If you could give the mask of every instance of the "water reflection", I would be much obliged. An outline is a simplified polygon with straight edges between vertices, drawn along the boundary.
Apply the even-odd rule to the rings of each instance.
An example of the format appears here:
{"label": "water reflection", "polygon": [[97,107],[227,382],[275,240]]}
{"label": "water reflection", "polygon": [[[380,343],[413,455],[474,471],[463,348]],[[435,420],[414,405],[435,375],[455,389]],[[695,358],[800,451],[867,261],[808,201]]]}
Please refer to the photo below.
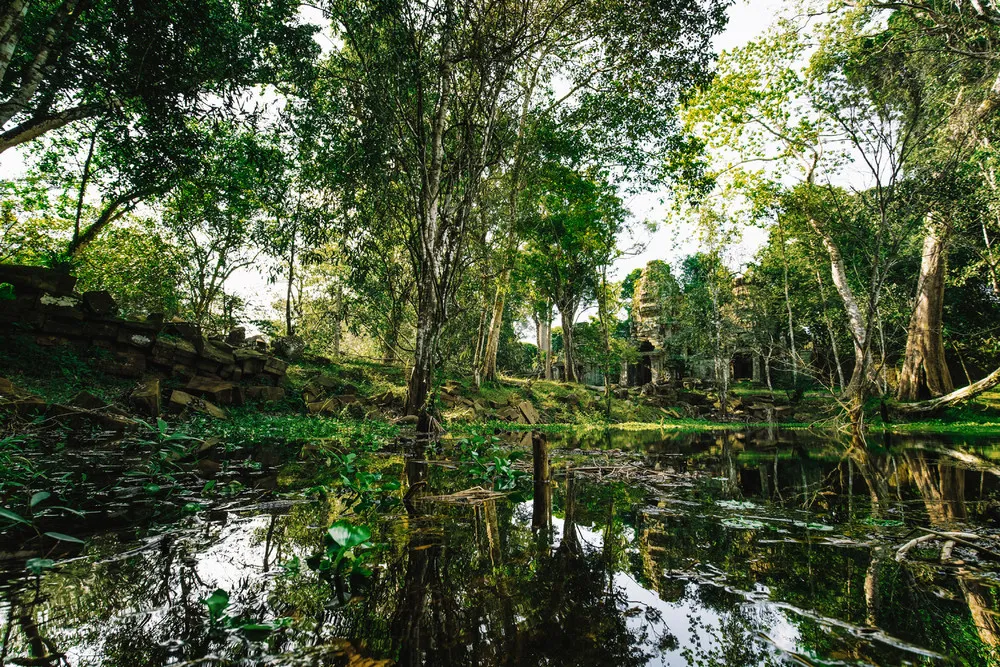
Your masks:
{"label": "water reflection", "polygon": [[[530,474],[514,499],[485,494],[458,503],[446,496],[474,485],[449,453],[407,446],[382,463],[387,474],[405,482],[398,511],[366,515],[382,548],[371,578],[323,579],[300,564],[321,547],[325,527],[345,513],[338,497],[305,504],[247,498],[165,525],[95,533],[83,555],[38,578],[22,575],[23,562],[10,561],[0,573],[0,663],[94,665],[218,664],[250,665],[392,664],[407,665],[571,665],[996,664],[1000,637],[995,564],[954,539],[923,543],[898,561],[895,550],[921,529],[996,534],[1000,485],[991,447],[914,438],[879,444],[845,443],[803,433],[761,432],[676,437],[657,433],[607,433],[596,439],[526,435],[519,446],[531,455]],[[218,587],[230,593],[232,617],[259,623],[291,618],[289,627],[259,637],[232,627],[212,627],[203,599]],[[625,467],[658,473],[621,478],[605,472]]]}

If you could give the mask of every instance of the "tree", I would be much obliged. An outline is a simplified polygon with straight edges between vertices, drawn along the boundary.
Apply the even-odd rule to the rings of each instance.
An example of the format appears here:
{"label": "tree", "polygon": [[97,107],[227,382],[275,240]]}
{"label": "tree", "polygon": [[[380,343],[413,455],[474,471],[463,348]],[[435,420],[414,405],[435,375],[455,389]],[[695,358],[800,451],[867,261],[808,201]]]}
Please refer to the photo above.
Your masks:
{"label": "tree", "polygon": [[217,115],[222,108],[236,109],[248,88],[277,80],[278,73],[302,75],[302,64],[318,51],[311,38],[314,28],[297,20],[299,3],[291,0],[269,0],[265,4],[240,0],[164,0],[151,3],[134,3],[121,0],[60,0],[49,2],[10,0],[0,10],[0,153],[83,119],[127,119],[146,128],[176,128],[187,118]]}
{"label": "tree", "polygon": [[598,295],[601,268],[607,266],[616,252],[616,240],[626,221],[627,213],[615,190],[597,174],[588,176],[558,164],[550,164],[532,188],[532,197],[538,200],[537,209],[527,218],[528,238],[525,261],[537,291],[558,308],[562,321],[565,379],[574,382],[578,380],[574,351],[573,328],[580,306]]}

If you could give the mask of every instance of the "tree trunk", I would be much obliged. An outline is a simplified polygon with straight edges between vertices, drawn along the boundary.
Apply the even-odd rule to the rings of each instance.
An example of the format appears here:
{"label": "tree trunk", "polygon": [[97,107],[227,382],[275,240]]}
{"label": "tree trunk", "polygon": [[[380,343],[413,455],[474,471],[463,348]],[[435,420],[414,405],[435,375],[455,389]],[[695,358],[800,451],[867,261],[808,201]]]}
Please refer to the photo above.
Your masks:
{"label": "tree trunk", "polygon": [[565,375],[563,380],[567,382],[577,382],[578,378],[575,366],[575,356],[573,348],[573,322],[575,318],[575,310],[563,305],[559,305],[563,332],[563,339]]}
{"label": "tree trunk", "polygon": [[497,368],[496,364],[507,292],[509,288],[510,276],[510,271],[505,269],[500,276],[492,308],[492,315],[489,321],[488,333],[481,366],[481,377],[483,381],[495,381],[497,377]]}
{"label": "tree trunk", "polygon": [[286,321],[286,336],[290,337],[294,335],[294,328],[292,314],[293,287],[295,275],[294,271],[296,250],[295,243],[295,235],[297,230],[293,227],[288,266],[288,275],[286,295],[285,317]]}
{"label": "tree trunk", "polygon": [[[785,252],[786,248],[783,233],[780,233],[779,238],[781,245],[783,269],[783,285],[784,297],[787,315],[787,325],[789,341],[789,347],[793,382],[796,386],[798,382],[798,357],[794,333],[794,328],[793,313],[791,305],[788,275],[788,262],[785,258]],[[779,231],[781,230],[779,221]]]}
{"label": "tree trunk", "polygon": [[858,411],[863,403],[870,373],[870,359],[867,330],[865,322],[853,291],[848,282],[846,267],[839,249],[833,240],[815,220],[810,220],[810,224],[820,236],[830,258],[831,272],[834,285],[844,304],[855,350],[855,362],[851,378],[843,394],[851,403],[852,422],[859,415]]}
{"label": "tree trunk", "polygon": [[551,305],[546,302],[546,309],[543,314],[543,319],[542,323],[543,329],[542,339],[544,346],[544,376],[546,380],[553,380],[552,367],[552,314]]}
{"label": "tree trunk", "polygon": [[419,415],[417,430],[421,432],[429,432],[431,423],[428,408],[428,399],[433,381],[434,357],[440,335],[441,318],[434,292],[435,288],[432,276],[425,274],[422,281],[418,302],[417,325],[414,354],[414,365],[408,383],[406,415]]}
{"label": "tree trunk", "polygon": [[956,390],[943,396],[916,403],[898,405],[895,409],[906,414],[927,414],[965,402],[1000,384],[1000,367],[987,377],[977,382]]}
{"label": "tree trunk", "polygon": [[817,269],[815,273],[820,290],[824,319],[830,340],[835,363],[837,376],[841,392],[845,387],[845,379],[839,353],[835,332],[828,312],[824,284],[820,273]]}
{"label": "tree trunk", "polygon": [[334,313],[333,352],[334,358],[339,358],[341,354],[342,333],[343,323],[343,292],[342,287],[338,282],[335,293],[334,308]]}
{"label": "tree trunk", "polygon": [[942,332],[943,306],[945,287],[947,234],[938,225],[931,223],[923,243],[923,253],[914,306],[909,326],[905,356],[897,393],[899,400],[916,400],[945,395],[955,388],[946,362]]}

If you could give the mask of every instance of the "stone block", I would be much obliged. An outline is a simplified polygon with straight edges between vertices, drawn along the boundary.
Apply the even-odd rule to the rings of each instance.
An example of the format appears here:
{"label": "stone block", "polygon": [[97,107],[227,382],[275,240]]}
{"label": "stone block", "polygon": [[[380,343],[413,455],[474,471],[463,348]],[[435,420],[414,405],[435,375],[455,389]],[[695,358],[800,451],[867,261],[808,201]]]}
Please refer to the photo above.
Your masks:
{"label": "stone block", "polygon": [[50,316],[45,319],[40,329],[43,333],[68,337],[85,337],[83,330],[85,323],[81,321]]}
{"label": "stone block", "polygon": [[107,407],[107,403],[98,397],[86,391],[79,391],[68,403],[69,406],[86,410],[95,410]]}
{"label": "stone block", "polygon": [[146,369],[146,358],[143,354],[136,352],[117,351],[111,358],[97,360],[97,365],[98,369],[109,374],[127,378],[140,378]]}
{"label": "stone block", "polygon": [[105,316],[111,315],[117,312],[117,304],[109,292],[104,290],[85,292],[82,296],[83,304],[86,310],[91,313],[96,315]]}
{"label": "stone block", "polygon": [[242,404],[242,393],[236,385],[231,382],[197,376],[190,379],[185,386],[185,391],[192,394],[208,398],[217,403],[224,404]]}
{"label": "stone block", "polygon": [[218,372],[220,368],[220,364],[203,358],[197,360],[194,365],[200,374],[218,376]]}
{"label": "stone block", "polygon": [[156,334],[146,330],[134,328],[134,323],[126,323],[119,329],[117,337],[118,342],[126,345],[138,348],[142,350],[151,350],[156,342]]}
{"label": "stone block", "polygon": [[284,376],[287,370],[288,363],[274,357],[269,357],[265,363],[263,368],[264,372],[279,376]]}
{"label": "stone block", "polygon": [[337,398],[333,398],[324,400],[309,402],[306,404],[307,410],[310,414],[339,414],[342,406]]}
{"label": "stone block", "polygon": [[52,315],[62,317],[69,319],[82,320],[84,316],[81,299],[73,295],[59,295],[46,292],[41,294],[38,301],[38,307],[39,311],[47,315]]}
{"label": "stone block", "polygon": [[201,339],[194,344],[199,349],[199,353],[202,358],[210,361],[218,365],[235,364],[235,359],[231,350],[227,349],[225,343],[218,342],[205,339]]}
{"label": "stone block", "polygon": [[540,423],[540,415],[530,401],[523,401],[518,405],[519,417],[520,422],[533,425]]}
{"label": "stone block", "polygon": [[152,350],[152,357],[154,362],[164,365],[170,365],[174,363],[188,364],[196,359],[198,355],[197,351],[191,342],[171,336],[161,336],[157,338]]}
{"label": "stone block", "polygon": [[238,347],[242,345],[246,342],[246,328],[241,326],[231,329],[226,338],[226,342],[234,347]]}
{"label": "stone block", "polygon": [[200,328],[196,324],[176,319],[164,324],[163,332],[191,341],[201,338]]}
{"label": "stone block", "polygon": [[246,389],[246,396],[249,401],[270,402],[275,402],[285,399],[285,390],[279,387],[259,386],[253,386]]}
{"label": "stone block", "polygon": [[49,335],[40,335],[35,337],[35,343],[40,346],[45,347],[51,347],[69,345],[71,340],[61,336]]}
{"label": "stone block", "polygon": [[250,376],[259,375],[264,372],[264,359],[248,359],[243,362],[243,374]]}
{"label": "stone block", "polygon": [[5,282],[14,285],[15,289],[47,292],[58,295],[71,295],[77,281],[76,277],[46,267],[0,264],[0,282]]}
{"label": "stone block", "polygon": [[176,412],[180,412],[188,408],[219,419],[227,419],[228,415],[223,409],[215,405],[210,402],[180,390],[172,390],[169,402],[169,410]]}
{"label": "stone block", "polygon": [[132,391],[129,397],[129,402],[132,408],[137,412],[147,417],[154,418],[160,417],[161,409],[161,388],[159,379],[151,379],[139,383]]}
{"label": "stone block", "polygon": [[117,340],[119,326],[117,322],[113,320],[100,320],[88,319],[79,324],[79,329],[82,335],[89,338],[104,338]]}

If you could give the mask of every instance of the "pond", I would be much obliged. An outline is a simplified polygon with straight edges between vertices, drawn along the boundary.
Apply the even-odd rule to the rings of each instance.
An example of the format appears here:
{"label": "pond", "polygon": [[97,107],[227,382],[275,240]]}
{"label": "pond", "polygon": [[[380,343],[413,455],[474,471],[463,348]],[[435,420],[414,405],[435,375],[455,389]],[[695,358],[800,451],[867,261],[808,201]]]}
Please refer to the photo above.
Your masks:
{"label": "pond", "polygon": [[341,464],[344,484],[298,491],[286,478],[331,461],[280,462],[257,451],[235,449],[221,462],[200,463],[172,476],[171,489],[139,477],[132,482],[106,483],[100,470],[114,468],[113,455],[80,454],[89,495],[82,517],[46,529],[85,538],[85,547],[28,536],[0,536],[0,664],[133,666],[164,665],[1000,665],[1000,564],[996,559],[1000,521],[1000,450],[986,444],[907,435],[856,446],[811,432],[765,431],[676,435],[662,432],[593,431],[575,435],[522,434],[508,441],[524,458],[485,457],[491,438],[421,445],[407,442]]}

